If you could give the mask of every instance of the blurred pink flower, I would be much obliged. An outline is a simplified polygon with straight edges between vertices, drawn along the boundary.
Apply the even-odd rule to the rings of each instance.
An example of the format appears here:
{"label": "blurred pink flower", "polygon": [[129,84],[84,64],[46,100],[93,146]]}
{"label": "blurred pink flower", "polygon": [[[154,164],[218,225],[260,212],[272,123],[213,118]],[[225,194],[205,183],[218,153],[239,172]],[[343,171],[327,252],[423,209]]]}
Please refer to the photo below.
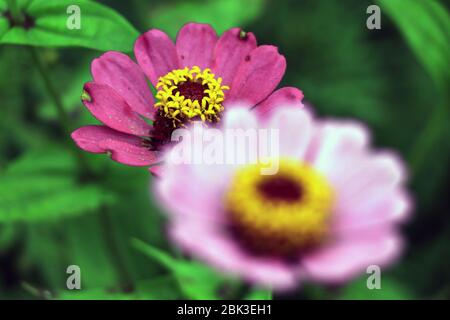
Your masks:
{"label": "blurred pink flower", "polygon": [[[170,135],[175,128],[184,126],[192,120],[201,120],[213,125],[219,121],[223,110],[236,103],[243,103],[251,107],[255,106],[260,114],[269,114],[274,106],[283,103],[299,104],[304,95],[299,89],[284,87],[273,92],[284,75],[286,64],[285,58],[279,54],[276,47],[268,45],[258,46],[254,35],[235,28],[229,30],[219,37],[211,26],[206,24],[188,23],[179,30],[175,45],[163,31],[155,29],[150,30],[139,37],[133,46],[137,64],[124,53],[109,51],[93,61],[91,67],[93,81],[85,84],[82,99],[84,104],[94,116],[104,124],[81,127],[72,133],[72,138],[81,149],[94,153],[110,153],[112,159],[121,163],[134,166],[148,166],[159,162],[161,152],[170,141]],[[155,100],[147,83],[147,79],[159,90]],[[154,122],[150,125],[145,119],[149,119]]]}
{"label": "blurred pink flower", "polygon": [[170,217],[170,236],[182,249],[224,272],[241,277],[252,283],[278,290],[292,289],[305,280],[328,283],[342,283],[362,273],[372,264],[382,267],[394,262],[401,252],[402,242],[398,226],[410,213],[411,202],[405,187],[405,167],[393,152],[375,151],[370,147],[369,134],[365,126],[353,121],[329,120],[316,119],[309,110],[298,108],[277,108],[271,116],[261,119],[253,113],[235,108],[225,114],[225,128],[254,126],[279,129],[280,163],[276,175],[260,175],[259,164],[232,165],[178,164],[168,161],[164,166],[165,174],[155,185],[157,195]]}

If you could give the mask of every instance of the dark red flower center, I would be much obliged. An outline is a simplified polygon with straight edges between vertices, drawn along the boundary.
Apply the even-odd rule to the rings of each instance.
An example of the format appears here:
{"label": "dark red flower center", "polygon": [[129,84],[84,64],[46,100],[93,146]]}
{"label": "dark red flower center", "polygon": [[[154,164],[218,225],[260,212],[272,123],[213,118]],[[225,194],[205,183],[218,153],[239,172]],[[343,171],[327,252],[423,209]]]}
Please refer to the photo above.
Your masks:
{"label": "dark red flower center", "polygon": [[187,82],[180,83],[175,91],[175,92],[179,92],[181,96],[183,96],[187,99],[191,99],[192,101],[196,100],[200,102],[203,98],[205,96],[204,92],[207,88],[207,86],[201,84],[201,83],[193,81],[185,81]]}
{"label": "dark red flower center", "polygon": [[300,200],[302,193],[302,189],[300,185],[295,181],[286,176],[278,175],[274,175],[269,178],[264,180],[257,186],[258,190],[266,199],[276,201],[283,201],[292,202]]}

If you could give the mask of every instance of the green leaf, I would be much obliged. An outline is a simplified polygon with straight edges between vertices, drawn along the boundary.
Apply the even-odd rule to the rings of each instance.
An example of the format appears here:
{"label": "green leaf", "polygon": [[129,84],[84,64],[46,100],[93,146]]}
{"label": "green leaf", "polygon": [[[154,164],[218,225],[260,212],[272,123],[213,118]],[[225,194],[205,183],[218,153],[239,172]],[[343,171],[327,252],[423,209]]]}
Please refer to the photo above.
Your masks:
{"label": "green leaf", "polygon": [[55,177],[43,176],[29,177],[21,175],[15,175],[0,179],[0,222],[8,222],[23,221],[32,222],[58,218],[81,214],[98,208],[103,204],[113,202],[115,196],[94,185],[78,186],[71,180],[66,177]]}
{"label": "green leaf", "polygon": [[133,246],[149,257],[157,261],[173,273],[183,293],[190,299],[203,299],[210,300],[223,299],[222,294],[227,294],[223,290],[232,289],[237,283],[232,279],[227,279],[221,276],[206,266],[196,262],[176,259],[166,253],[134,238],[132,242]]}
{"label": "green leaf", "polygon": [[76,169],[76,164],[72,154],[63,149],[46,144],[44,152],[42,149],[29,151],[9,165],[7,169],[7,174],[29,174],[27,173],[35,174],[41,172],[51,171],[56,172],[69,172]]}
{"label": "green leaf", "polygon": [[343,289],[339,298],[346,300],[406,300],[413,299],[412,293],[408,292],[406,288],[394,279],[386,276],[381,275],[381,289],[367,289],[367,278],[363,277],[359,279],[354,281],[348,285]]}
{"label": "green leaf", "polygon": [[247,23],[253,20],[261,14],[265,0],[248,0],[244,3],[240,0],[209,0],[201,3],[185,1],[176,5],[167,5],[156,10],[152,11],[150,19],[152,26],[163,30],[173,37],[184,24],[189,22],[208,23],[212,25],[219,34],[230,28],[242,26]]}
{"label": "green leaf", "polygon": [[264,289],[253,289],[245,298],[245,300],[272,300],[272,293],[270,290]]}
{"label": "green leaf", "polygon": [[379,0],[382,11],[387,12],[398,26],[400,30],[418,58],[431,75],[438,83],[449,79],[450,71],[449,65],[450,39],[450,17],[444,6],[435,0],[412,0],[408,1],[400,0]]}
{"label": "green leaf", "polygon": [[111,203],[116,199],[113,194],[99,186],[91,184],[82,185],[78,184],[75,174],[74,163],[66,160],[68,151],[64,149],[58,151],[51,151],[31,152],[13,163],[0,178],[0,222],[8,222],[23,221],[32,222],[77,215],[94,210],[105,204]]}
{"label": "green leaf", "polygon": [[[131,51],[134,42],[138,36],[137,30],[124,18],[112,9],[98,3],[85,0],[60,0],[56,1],[40,0],[31,0],[21,9],[34,21],[34,25],[27,29],[20,26],[9,28],[9,23],[5,17],[0,18],[0,43],[18,44],[27,45],[53,47],[60,47],[77,46],[101,50],[108,50]],[[77,5],[80,9],[80,29],[70,29],[66,26],[71,14],[67,12],[68,6]]]}

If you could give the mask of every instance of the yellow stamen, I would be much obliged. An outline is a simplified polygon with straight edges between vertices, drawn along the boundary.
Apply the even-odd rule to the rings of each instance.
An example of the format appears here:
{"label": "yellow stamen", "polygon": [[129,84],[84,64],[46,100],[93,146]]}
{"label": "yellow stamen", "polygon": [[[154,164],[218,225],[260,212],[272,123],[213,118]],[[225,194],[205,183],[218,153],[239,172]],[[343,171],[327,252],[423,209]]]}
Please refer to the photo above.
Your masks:
{"label": "yellow stamen", "polygon": [[[190,68],[186,67],[183,69],[174,70],[160,78],[156,86],[158,90],[156,97],[159,101],[155,104],[155,108],[158,108],[165,118],[172,119],[174,127],[185,120],[190,121],[194,118],[200,119],[204,122],[216,122],[220,121],[220,114],[224,108],[222,104],[225,98],[224,91],[230,87],[222,85],[222,78],[216,78],[209,68],[202,70],[197,66]],[[201,100],[195,99],[181,94],[179,89],[185,84],[191,85],[195,84],[197,88],[201,87]]]}
{"label": "yellow stamen", "polygon": [[[246,166],[237,172],[225,198],[225,208],[238,234],[245,243],[257,251],[264,253],[287,255],[296,254],[302,250],[320,243],[326,238],[333,201],[333,190],[324,177],[311,167],[296,160],[280,159],[279,170],[276,175],[261,175],[261,168],[267,165],[257,164]],[[297,198],[289,198],[274,187],[273,192],[282,198],[277,199],[261,192],[261,184],[269,184],[279,179],[287,180],[300,193]]]}

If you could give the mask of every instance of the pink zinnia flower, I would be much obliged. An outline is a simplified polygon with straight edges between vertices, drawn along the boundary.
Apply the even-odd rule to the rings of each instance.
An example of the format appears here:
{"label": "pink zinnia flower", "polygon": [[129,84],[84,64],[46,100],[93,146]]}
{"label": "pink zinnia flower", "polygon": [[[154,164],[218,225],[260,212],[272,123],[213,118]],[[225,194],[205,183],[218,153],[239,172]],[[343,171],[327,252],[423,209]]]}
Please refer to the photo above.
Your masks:
{"label": "pink zinnia flower", "polygon": [[[163,168],[167,172],[156,184],[156,193],[170,216],[169,233],[173,240],[188,253],[201,259],[224,272],[239,276],[255,284],[281,290],[293,288],[303,280],[331,283],[342,283],[362,273],[371,265],[385,266],[393,262],[403,248],[398,226],[408,215],[411,205],[405,186],[405,169],[399,158],[392,152],[371,150],[368,130],[361,124],[352,121],[324,120],[317,119],[305,108],[276,108],[270,117],[257,117],[256,113],[235,109],[228,111],[224,123],[225,128],[279,128],[279,171],[273,175],[261,175],[261,162],[236,165],[177,164],[167,161]],[[173,148],[169,155],[173,156],[177,150]]]}
{"label": "pink zinnia flower", "polygon": [[[303,95],[298,89],[286,87],[273,92],[281,80],[286,68],[285,58],[279,54],[276,47],[268,45],[258,46],[254,35],[235,28],[229,30],[219,37],[211,26],[206,24],[190,23],[180,29],[175,43],[162,31],[155,29],[150,30],[139,37],[134,45],[134,53],[137,63],[123,53],[111,51],[94,60],[91,66],[93,81],[85,84],[82,99],[84,104],[94,116],[104,124],[81,127],[72,133],[72,137],[81,149],[94,153],[110,153],[112,159],[121,163],[134,166],[148,166],[160,161],[160,153],[169,142],[171,134],[174,129],[185,126],[193,120],[200,120],[212,126],[219,121],[224,110],[236,103],[244,103],[251,107],[255,106],[262,112],[268,112],[279,103],[300,103]],[[152,95],[147,78],[157,90],[156,99]],[[146,119],[153,120],[152,125]]]}

